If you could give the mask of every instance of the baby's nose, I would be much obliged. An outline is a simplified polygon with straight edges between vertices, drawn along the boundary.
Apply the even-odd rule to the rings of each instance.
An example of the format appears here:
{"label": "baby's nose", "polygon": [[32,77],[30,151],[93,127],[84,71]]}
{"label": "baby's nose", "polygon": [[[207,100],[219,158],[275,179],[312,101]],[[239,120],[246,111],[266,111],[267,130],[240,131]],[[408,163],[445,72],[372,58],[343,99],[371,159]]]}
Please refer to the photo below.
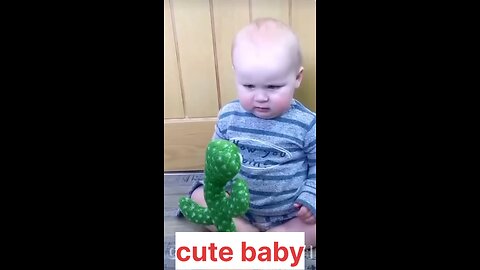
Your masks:
{"label": "baby's nose", "polygon": [[269,98],[267,94],[263,93],[263,91],[261,91],[255,95],[255,101],[260,102],[265,102],[269,100]]}

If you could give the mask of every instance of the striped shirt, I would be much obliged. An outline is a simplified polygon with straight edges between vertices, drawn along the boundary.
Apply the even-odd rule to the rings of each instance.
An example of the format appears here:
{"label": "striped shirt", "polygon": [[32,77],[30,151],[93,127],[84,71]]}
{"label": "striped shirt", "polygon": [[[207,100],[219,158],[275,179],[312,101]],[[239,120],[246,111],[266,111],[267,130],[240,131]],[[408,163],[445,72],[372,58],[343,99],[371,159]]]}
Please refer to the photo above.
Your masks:
{"label": "striped shirt", "polygon": [[248,182],[251,199],[249,213],[254,216],[268,217],[275,216],[287,216],[299,210],[293,207],[295,202],[305,206],[316,216],[316,115],[296,100],[293,100],[290,110],[275,119],[261,119],[243,109],[238,100],[236,100],[227,104],[220,110],[213,139],[224,139],[235,143],[240,149],[242,156],[242,166],[239,176]]}

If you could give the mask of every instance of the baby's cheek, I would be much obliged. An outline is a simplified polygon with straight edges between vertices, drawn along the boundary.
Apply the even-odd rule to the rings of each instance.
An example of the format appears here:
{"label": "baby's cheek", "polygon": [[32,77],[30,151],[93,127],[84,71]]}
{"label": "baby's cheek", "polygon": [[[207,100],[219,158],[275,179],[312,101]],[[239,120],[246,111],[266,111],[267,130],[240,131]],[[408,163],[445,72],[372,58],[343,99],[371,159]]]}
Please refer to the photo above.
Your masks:
{"label": "baby's cheek", "polygon": [[240,96],[239,94],[239,98],[241,106],[247,111],[250,111],[252,108],[252,104],[251,100],[248,99],[248,96]]}
{"label": "baby's cheek", "polygon": [[286,109],[290,107],[291,103],[291,98],[289,97],[283,96],[281,97],[277,97],[275,100],[275,105],[277,109]]}

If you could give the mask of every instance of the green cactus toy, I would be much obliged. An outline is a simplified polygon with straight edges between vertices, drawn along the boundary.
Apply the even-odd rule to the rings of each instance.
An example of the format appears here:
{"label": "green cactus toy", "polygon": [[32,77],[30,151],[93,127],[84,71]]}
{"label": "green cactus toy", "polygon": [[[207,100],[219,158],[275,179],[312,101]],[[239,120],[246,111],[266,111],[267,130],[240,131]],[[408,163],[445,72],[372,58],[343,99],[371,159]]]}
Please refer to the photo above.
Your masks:
{"label": "green cactus toy", "polygon": [[206,208],[199,205],[191,199],[186,197],[180,198],[179,205],[180,210],[187,219],[195,223],[205,225],[215,225],[219,232],[232,232],[237,231],[232,217],[244,215],[249,207],[250,197],[246,181],[237,177],[233,180],[232,191],[229,197],[226,196],[225,185],[239,172],[242,162],[242,158],[238,148],[235,144],[225,140],[213,140],[208,145],[206,152],[205,174],[204,185],[204,195],[207,206]]}

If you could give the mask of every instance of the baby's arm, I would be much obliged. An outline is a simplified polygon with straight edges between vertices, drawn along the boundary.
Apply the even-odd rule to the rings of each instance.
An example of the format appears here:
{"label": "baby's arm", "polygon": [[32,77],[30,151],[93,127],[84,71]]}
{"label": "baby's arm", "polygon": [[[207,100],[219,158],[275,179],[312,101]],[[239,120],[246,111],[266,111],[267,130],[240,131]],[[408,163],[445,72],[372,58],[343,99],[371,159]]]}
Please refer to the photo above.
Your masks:
{"label": "baby's arm", "polygon": [[215,131],[212,137],[212,140],[217,139],[224,139],[224,140],[226,139],[224,135],[222,133],[221,128],[220,130],[219,125],[218,121],[215,125]]}
{"label": "baby's arm", "polygon": [[221,109],[218,115],[218,120],[215,125],[215,130],[213,136],[212,135],[212,140],[216,139],[220,139],[227,140],[226,135],[225,137],[226,129],[226,124],[224,120],[222,122],[222,116],[223,112]]}
{"label": "baby's arm", "polygon": [[[307,179],[302,187],[301,193],[298,197],[295,202],[307,208],[313,215],[316,219],[316,122],[311,125],[313,125],[307,133],[305,143],[304,150],[307,156],[308,170]],[[305,210],[301,210],[301,212],[305,212]]]}

